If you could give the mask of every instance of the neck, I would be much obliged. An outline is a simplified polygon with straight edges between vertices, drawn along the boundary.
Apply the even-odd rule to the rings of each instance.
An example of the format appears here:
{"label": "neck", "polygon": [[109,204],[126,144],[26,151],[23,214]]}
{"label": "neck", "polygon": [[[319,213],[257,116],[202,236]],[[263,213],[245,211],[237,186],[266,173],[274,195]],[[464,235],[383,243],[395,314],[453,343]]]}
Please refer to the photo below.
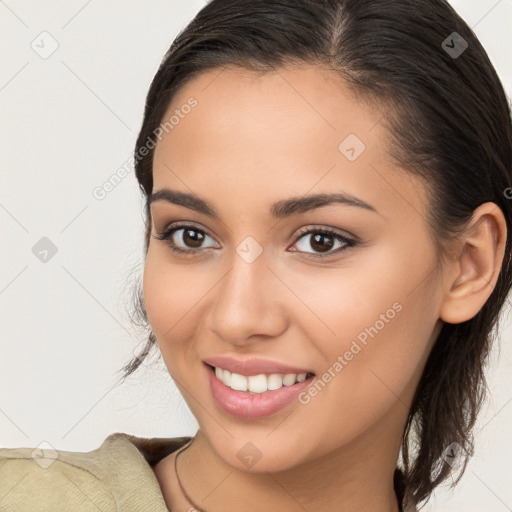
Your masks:
{"label": "neck", "polygon": [[211,445],[204,433],[199,429],[190,446],[180,455],[178,469],[181,482],[194,504],[205,512],[232,512],[249,509],[254,512],[295,512],[299,510],[321,510],[325,512],[350,512],[368,510],[375,512],[399,512],[399,507],[393,484],[393,477],[401,441],[406,412],[402,403],[397,402],[396,411],[390,413],[384,422],[380,421],[378,427],[371,428],[347,444],[335,450],[283,471],[257,473],[253,471],[241,471],[225,463]]}

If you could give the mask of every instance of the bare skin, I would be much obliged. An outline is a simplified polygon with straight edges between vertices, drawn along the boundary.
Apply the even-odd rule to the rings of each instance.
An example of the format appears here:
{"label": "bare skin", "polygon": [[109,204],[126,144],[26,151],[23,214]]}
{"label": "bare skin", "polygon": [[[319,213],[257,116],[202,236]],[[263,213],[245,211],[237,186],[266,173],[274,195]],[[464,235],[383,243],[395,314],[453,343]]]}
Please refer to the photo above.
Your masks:
{"label": "bare skin", "polygon": [[[214,205],[220,220],[162,200],[151,204],[152,235],[147,255],[143,287],[148,316],[167,367],[200,426],[194,443],[178,457],[178,474],[187,493],[198,507],[209,512],[293,512],[297,511],[348,512],[398,512],[393,476],[408,410],[430,350],[444,322],[458,323],[474,317],[494,289],[504,255],[506,226],[502,211],[490,202],[479,207],[465,233],[453,245],[450,257],[441,266],[426,219],[429,205],[426,189],[418,179],[398,168],[386,152],[386,132],[380,121],[382,114],[357,101],[348,88],[335,74],[308,65],[260,75],[235,69],[214,70],[196,77],[176,95],[164,119],[194,96],[198,104],[156,144],[153,193],[164,187],[197,195]],[[202,359],[223,354],[245,359],[257,356],[312,369],[319,379],[367,328],[378,325],[377,332],[308,403],[293,402],[272,416],[246,421],[223,412],[213,398]],[[274,220],[269,205],[292,197],[344,191],[368,203],[377,211],[336,203]],[[174,453],[153,468],[170,510],[186,511],[192,506],[180,492],[174,472]],[[298,234],[300,228],[314,228],[321,233],[326,227],[359,242],[351,248],[326,233],[332,248],[324,252],[313,242],[314,234]],[[195,227],[177,230],[171,238],[177,247],[196,250],[192,256],[170,252],[169,241],[157,240],[157,234],[176,221]],[[351,133],[365,143],[365,150],[351,162],[338,146]],[[250,235],[264,251],[249,264],[235,250]],[[236,454],[250,441],[263,456],[248,469]],[[199,246],[186,234],[188,229],[198,229],[205,237]]]}

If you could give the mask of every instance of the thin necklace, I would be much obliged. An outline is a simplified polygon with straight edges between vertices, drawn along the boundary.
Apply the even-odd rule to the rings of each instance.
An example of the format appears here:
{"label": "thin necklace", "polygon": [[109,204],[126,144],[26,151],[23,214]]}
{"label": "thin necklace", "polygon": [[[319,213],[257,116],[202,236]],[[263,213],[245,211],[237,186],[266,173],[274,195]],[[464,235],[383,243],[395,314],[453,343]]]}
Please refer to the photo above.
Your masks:
{"label": "thin necklace", "polygon": [[180,449],[176,455],[174,465],[176,477],[180,488],[182,493],[185,497],[193,506],[197,512],[207,512],[202,509],[199,508],[192,500],[188,495],[184,489],[179,478],[178,472],[177,469],[177,462],[179,455],[189,447],[195,438],[192,438],[185,446]]}
{"label": "thin necklace", "polygon": [[[187,443],[181,448],[180,448],[176,454],[175,459],[174,467],[177,480],[182,493],[189,502],[191,504],[192,504],[195,510],[194,512],[206,512],[205,510],[198,507],[192,500],[188,495],[184,489],[179,478],[177,467],[177,462],[179,455],[189,447],[194,440],[196,438],[194,437]],[[399,512],[402,512],[403,508],[403,502],[398,498]],[[396,497],[399,498],[399,496]]]}

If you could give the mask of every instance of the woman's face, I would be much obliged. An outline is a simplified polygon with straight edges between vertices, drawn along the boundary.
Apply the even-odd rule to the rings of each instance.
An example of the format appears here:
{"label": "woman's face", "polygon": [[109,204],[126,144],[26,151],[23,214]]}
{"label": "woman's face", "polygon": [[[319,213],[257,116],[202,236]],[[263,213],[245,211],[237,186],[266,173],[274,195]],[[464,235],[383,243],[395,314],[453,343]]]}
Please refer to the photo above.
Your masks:
{"label": "woman's face", "polygon": [[[427,227],[428,199],[420,180],[400,170],[386,152],[382,114],[358,102],[337,75],[311,66],[261,74],[227,68],[204,73],[187,84],[174,99],[161,123],[167,122],[154,153],[153,194],[166,189],[199,198],[215,210],[216,216],[185,206],[161,198],[151,202],[152,231],[144,273],[144,296],[149,320],[167,367],[215,452],[230,466],[248,469],[238,451],[245,446],[263,455],[253,471],[282,470],[324,454],[354,446],[355,442],[390,443],[398,448],[409,405],[440,324],[441,287],[433,241]],[[205,360],[224,355],[243,361],[262,358],[315,373],[297,396],[269,414],[245,406],[245,416],[229,412],[234,403],[221,405],[214,396]],[[326,202],[306,199],[320,194],[340,194],[354,202]],[[155,238],[172,224],[177,228],[165,241]],[[242,399],[261,400],[264,395],[236,392]],[[188,255],[172,251],[170,245],[191,251]]]}

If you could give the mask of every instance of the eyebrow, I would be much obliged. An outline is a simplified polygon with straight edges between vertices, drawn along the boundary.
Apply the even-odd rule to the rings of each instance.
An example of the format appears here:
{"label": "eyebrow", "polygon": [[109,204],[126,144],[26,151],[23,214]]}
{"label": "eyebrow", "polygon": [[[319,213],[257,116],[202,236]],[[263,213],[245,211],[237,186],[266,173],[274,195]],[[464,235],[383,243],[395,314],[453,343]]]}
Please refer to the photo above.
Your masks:
{"label": "eyebrow", "polygon": [[[270,212],[273,218],[280,219],[294,215],[303,213],[324,206],[336,203],[361,208],[378,213],[376,209],[366,202],[350,194],[342,192],[336,193],[323,193],[301,197],[293,197],[289,199],[278,201],[271,205]],[[218,213],[212,204],[193,193],[189,193],[173,190],[165,187],[151,194],[148,201],[148,208],[152,203],[163,201],[185,207],[213,218],[219,220],[220,218]]]}

